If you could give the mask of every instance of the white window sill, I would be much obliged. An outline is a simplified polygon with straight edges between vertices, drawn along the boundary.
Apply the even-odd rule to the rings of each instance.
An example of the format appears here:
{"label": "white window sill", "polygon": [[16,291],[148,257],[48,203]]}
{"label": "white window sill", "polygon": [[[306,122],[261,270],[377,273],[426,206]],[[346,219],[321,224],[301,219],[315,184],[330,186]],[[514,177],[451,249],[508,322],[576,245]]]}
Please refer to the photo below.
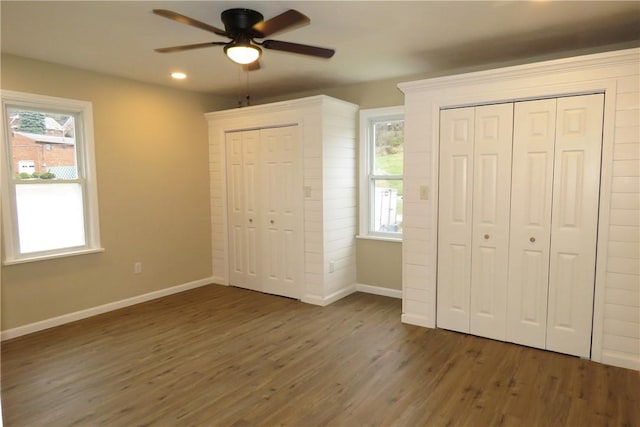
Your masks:
{"label": "white window sill", "polygon": [[10,259],[4,260],[2,264],[6,266],[19,264],[38,261],[65,257],[88,254],[104,252],[106,250],[103,248],[92,248],[88,249],[84,249],[80,250],[54,254],[42,255],[27,257],[16,259]]}
{"label": "white window sill", "polygon": [[356,239],[361,240],[371,240],[380,241],[393,242],[402,243],[402,237],[389,237],[385,236],[365,235],[358,235],[357,234]]}

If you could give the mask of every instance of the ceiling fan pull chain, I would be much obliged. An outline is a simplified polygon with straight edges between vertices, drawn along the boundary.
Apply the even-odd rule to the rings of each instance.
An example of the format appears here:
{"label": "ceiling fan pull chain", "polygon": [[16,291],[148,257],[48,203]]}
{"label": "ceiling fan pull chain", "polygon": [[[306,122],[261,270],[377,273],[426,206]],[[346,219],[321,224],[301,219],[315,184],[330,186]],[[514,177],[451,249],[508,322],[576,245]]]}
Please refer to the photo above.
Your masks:
{"label": "ceiling fan pull chain", "polygon": [[249,72],[248,68],[245,69],[246,79],[246,106],[250,106],[250,95],[249,76]]}
{"label": "ceiling fan pull chain", "polygon": [[238,70],[238,80],[237,91],[238,89],[237,96],[238,108],[242,108],[243,106],[242,91],[242,69],[241,66]]}

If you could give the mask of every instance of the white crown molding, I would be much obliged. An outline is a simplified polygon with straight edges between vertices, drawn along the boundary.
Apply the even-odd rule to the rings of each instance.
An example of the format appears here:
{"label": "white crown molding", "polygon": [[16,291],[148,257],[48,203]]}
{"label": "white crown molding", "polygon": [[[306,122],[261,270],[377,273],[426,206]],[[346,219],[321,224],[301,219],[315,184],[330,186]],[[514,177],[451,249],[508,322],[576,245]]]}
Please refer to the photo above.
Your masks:
{"label": "white crown molding", "polygon": [[441,77],[403,83],[398,84],[398,88],[404,93],[410,92],[415,93],[449,88],[460,81],[465,85],[475,85],[487,82],[493,83],[497,80],[503,82],[513,79],[518,79],[524,77],[539,77],[552,74],[576,71],[586,71],[596,68],[601,68],[604,61],[610,66],[634,64],[640,55],[640,48],[634,48],[617,51],[565,58],[528,64]]}

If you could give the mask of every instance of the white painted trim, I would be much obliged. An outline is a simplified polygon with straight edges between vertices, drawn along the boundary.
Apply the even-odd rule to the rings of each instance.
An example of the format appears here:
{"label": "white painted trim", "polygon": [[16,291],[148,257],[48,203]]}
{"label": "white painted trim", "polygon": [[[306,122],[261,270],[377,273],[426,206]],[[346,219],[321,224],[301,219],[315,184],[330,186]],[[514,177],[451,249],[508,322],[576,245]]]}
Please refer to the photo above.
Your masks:
{"label": "white painted trim", "polygon": [[396,243],[402,243],[402,238],[398,238],[386,237],[374,235],[357,235],[356,238],[358,240],[369,240],[380,241]]}
{"label": "white painted trim", "polygon": [[366,293],[395,298],[402,299],[402,290],[369,285],[363,284],[356,284],[356,291]]}
{"label": "white painted trim", "polygon": [[[603,122],[603,130],[601,148],[601,168],[599,209],[597,227],[596,256],[593,315],[592,322],[591,359],[598,362],[603,362],[604,323],[606,284],[608,255],[610,215],[613,174],[613,164],[615,140],[615,126],[617,98],[617,79],[609,80],[605,92]],[[614,363],[608,363],[618,366]]]}
{"label": "white painted trim", "polygon": [[223,276],[212,276],[210,279],[212,284],[214,284],[224,286],[230,286]]}
{"label": "white painted trim", "polygon": [[413,315],[411,314],[402,314],[401,319],[402,323],[429,328],[433,328],[432,323],[427,317]]}
{"label": "white painted trim", "polygon": [[607,350],[602,351],[601,359],[598,362],[619,367],[640,371],[640,363],[637,358],[626,354]]}
{"label": "white painted trim", "polygon": [[130,306],[160,298],[203,286],[212,284],[213,278],[202,279],[140,295],[79,311],[36,322],[4,331],[1,332],[0,339],[2,341],[33,333],[58,326]]}
{"label": "white painted trim", "polygon": [[402,235],[388,233],[373,234],[370,230],[371,216],[371,193],[369,180],[372,158],[370,140],[370,122],[376,120],[383,120],[387,118],[393,118],[404,117],[404,106],[387,107],[370,109],[362,109],[359,113],[359,151],[358,164],[359,194],[358,199],[359,213],[359,234],[360,238],[376,238],[382,240],[391,240],[402,241]]}
{"label": "white painted trim", "polygon": [[89,249],[82,249],[77,251],[73,251],[39,256],[29,257],[13,260],[4,260],[1,264],[6,266],[19,264],[37,261],[44,260],[60,258],[72,256],[83,255],[95,253],[100,253],[106,250],[103,248],[93,248]]}
{"label": "white painted trim", "polygon": [[[237,120],[239,110],[244,115],[253,115],[257,116],[264,115],[270,116],[276,113],[283,113],[290,116],[292,112],[309,107],[313,108],[327,101],[337,104],[342,104],[347,108],[351,108],[355,105],[346,101],[324,95],[318,95],[309,97],[251,106],[247,107],[216,111],[204,114],[207,120],[220,120],[225,121],[230,120]],[[280,122],[276,124],[267,120],[266,122],[248,124],[240,122],[237,130],[246,130],[254,128],[285,126],[294,124],[294,122]],[[228,131],[233,130],[228,127]]]}
{"label": "white painted trim", "polygon": [[300,302],[321,306],[326,306],[330,304],[356,292],[356,286],[354,283],[353,285],[333,293],[324,298],[317,296],[310,295],[305,296],[304,295]]}
{"label": "white painted trim", "polygon": [[402,83],[398,84],[399,89],[404,93],[413,93],[428,92],[450,88],[461,82],[465,85],[475,85],[492,84],[498,81],[502,83],[513,80],[520,80],[523,76],[539,78],[560,73],[590,71],[594,69],[601,69],[604,65],[610,68],[615,66],[636,63],[638,56],[638,48],[620,50],[539,62],[501,68],[434,78]]}

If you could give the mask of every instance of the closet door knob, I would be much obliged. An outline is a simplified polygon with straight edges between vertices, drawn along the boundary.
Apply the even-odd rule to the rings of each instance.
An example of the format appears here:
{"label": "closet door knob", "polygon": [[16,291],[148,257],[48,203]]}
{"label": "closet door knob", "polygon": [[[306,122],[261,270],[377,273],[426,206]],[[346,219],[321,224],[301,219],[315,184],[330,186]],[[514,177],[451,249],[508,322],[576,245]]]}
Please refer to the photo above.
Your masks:
{"label": "closet door knob", "polygon": [[273,224],[275,223],[274,220],[270,220],[270,223]]}
{"label": "closet door knob", "polygon": [[484,234],[484,239],[489,239],[490,237],[490,235],[488,234]]}
{"label": "closet door knob", "polygon": [[533,243],[534,242],[536,241],[535,237],[530,237],[529,241]]}
{"label": "closet door knob", "polygon": [[250,217],[249,222],[252,223],[253,221],[252,217],[251,219]]}

